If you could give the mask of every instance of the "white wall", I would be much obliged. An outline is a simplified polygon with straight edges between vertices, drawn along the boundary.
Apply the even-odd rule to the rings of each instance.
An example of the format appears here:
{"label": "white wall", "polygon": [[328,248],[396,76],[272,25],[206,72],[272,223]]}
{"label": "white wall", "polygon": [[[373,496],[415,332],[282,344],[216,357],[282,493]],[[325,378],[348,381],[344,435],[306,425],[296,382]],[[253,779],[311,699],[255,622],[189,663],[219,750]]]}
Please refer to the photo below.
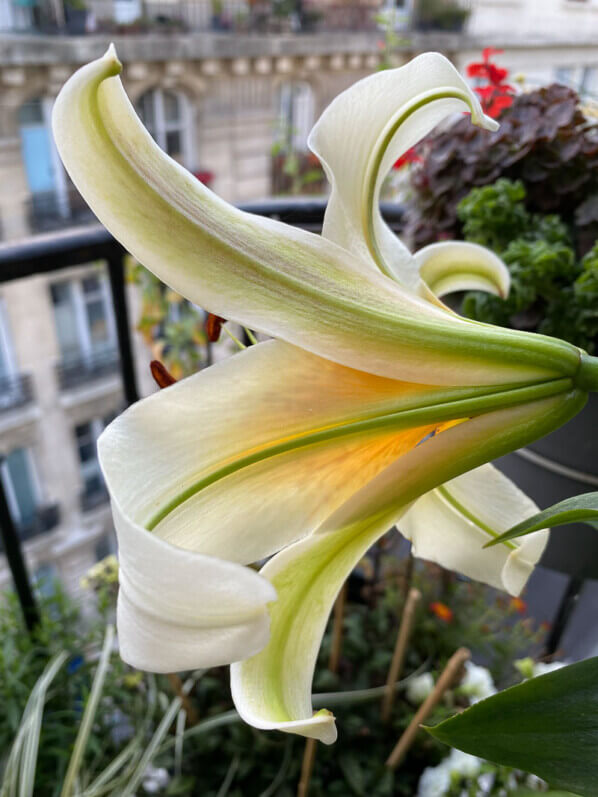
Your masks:
{"label": "white wall", "polygon": [[598,0],[471,0],[472,13],[468,25],[468,32],[477,37],[487,38],[490,44],[491,40],[512,41],[527,39],[539,39],[566,42],[585,41],[598,38]]}

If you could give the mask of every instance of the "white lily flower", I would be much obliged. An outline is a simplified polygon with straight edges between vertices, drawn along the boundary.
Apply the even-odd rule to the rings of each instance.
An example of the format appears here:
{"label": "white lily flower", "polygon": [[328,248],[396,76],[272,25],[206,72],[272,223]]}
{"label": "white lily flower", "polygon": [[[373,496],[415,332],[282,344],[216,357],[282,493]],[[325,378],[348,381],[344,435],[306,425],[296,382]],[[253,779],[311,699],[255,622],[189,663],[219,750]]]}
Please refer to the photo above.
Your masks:
{"label": "white lily flower", "polygon": [[[369,547],[423,495],[498,456],[554,429],[581,408],[588,389],[598,388],[595,362],[565,342],[471,322],[449,311],[431,292],[452,285],[484,284],[505,292],[505,268],[484,250],[442,245],[411,258],[376,216],[379,175],[400,149],[427,131],[445,113],[469,108],[475,121],[485,124],[475,97],[448,62],[439,55],[422,56],[409,66],[366,79],[371,102],[346,109],[338,98],[339,150],[357,161],[353,167],[323,155],[334,186],[323,237],[243,213],[225,203],[159,150],[136,116],[119,80],[120,64],[113,50],[80,70],[65,85],[54,106],[53,123],[58,150],[73,180],[98,217],[134,256],[178,292],[209,311],[279,338],[256,346],[134,405],[109,426],[99,440],[100,460],[111,496],[119,543],[120,583],[118,622],[123,658],[138,668],[167,671],[231,662],[232,694],[240,714],[256,727],[278,729],[333,742],[337,731],[330,711],[311,712],[311,678],[330,608],[345,579]],[[472,552],[454,562],[452,536],[461,534],[457,521],[449,541],[436,536],[437,557],[482,580],[502,578],[508,588],[522,580],[506,574],[513,549],[503,545],[482,551],[479,542],[494,531],[460,512],[476,526]],[[461,493],[450,501],[450,516],[468,495],[468,484],[460,483]],[[324,154],[322,120],[312,138]],[[248,565],[274,554],[258,574]],[[540,546],[520,557],[529,568]],[[377,154],[371,163],[363,153],[367,146]],[[385,100],[391,83],[402,88]],[[520,502],[518,511],[535,512]]]}

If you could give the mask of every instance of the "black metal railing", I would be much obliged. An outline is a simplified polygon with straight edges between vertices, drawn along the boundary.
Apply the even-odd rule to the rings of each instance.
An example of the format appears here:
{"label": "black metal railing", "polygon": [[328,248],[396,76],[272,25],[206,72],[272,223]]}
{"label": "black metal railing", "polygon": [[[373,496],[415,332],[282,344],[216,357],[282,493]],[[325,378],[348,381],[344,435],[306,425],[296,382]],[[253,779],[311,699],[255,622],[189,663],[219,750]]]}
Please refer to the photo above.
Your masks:
{"label": "black metal railing", "polygon": [[28,374],[17,374],[15,375],[0,377],[0,413],[12,410],[29,405],[33,400],[33,392],[31,376]]}
{"label": "black metal railing", "polygon": [[[55,529],[60,523],[60,506],[56,503],[52,503],[37,507],[32,515],[24,519],[13,520],[14,526],[21,542],[26,542],[40,535],[49,533]],[[2,537],[0,535],[0,552],[4,551],[4,546]]]}
{"label": "black metal railing", "polygon": [[103,482],[101,485],[94,485],[94,487],[83,490],[80,494],[79,498],[81,511],[85,513],[92,511],[97,508],[106,504],[109,500],[109,494]]}
{"label": "black metal railing", "polygon": [[104,351],[82,355],[71,356],[63,360],[56,365],[56,371],[59,384],[61,390],[67,390],[80,387],[88,383],[111,376],[117,376],[119,372],[119,353],[117,349],[110,349]]}

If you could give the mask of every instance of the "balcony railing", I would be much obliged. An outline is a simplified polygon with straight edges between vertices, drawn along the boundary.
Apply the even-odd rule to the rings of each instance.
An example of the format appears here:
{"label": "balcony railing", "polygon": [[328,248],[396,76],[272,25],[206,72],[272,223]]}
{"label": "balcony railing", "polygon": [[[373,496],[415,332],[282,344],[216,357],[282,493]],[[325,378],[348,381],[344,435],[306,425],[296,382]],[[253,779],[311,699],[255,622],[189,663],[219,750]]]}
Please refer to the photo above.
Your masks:
{"label": "balcony railing", "polygon": [[345,3],[303,2],[297,10],[288,12],[279,0],[221,0],[217,3],[210,0],[133,0],[126,7],[112,0],[89,0],[85,9],[76,9],[64,2],[64,10],[47,0],[38,0],[34,6],[24,9],[0,22],[0,32],[33,31],[49,34],[69,33],[73,35],[84,35],[88,33],[129,33],[207,31],[223,33],[257,33],[285,35],[335,31],[371,31],[377,28],[376,16],[383,8],[383,4],[357,0]]}
{"label": "balcony railing", "polygon": [[119,353],[115,348],[105,351],[91,354],[74,356],[64,360],[57,364],[56,369],[60,390],[69,390],[111,376],[119,376]]}
{"label": "balcony railing", "polygon": [[59,505],[54,503],[38,507],[33,516],[24,521],[16,521],[15,524],[18,535],[21,541],[27,541],[40,535],[48,533],[55,529],[60,524],[60,510]]}
{"label": "balcony railing", "polygon": [[33,401],[33,397],[32,382],[29,374],[16,374],[18,375],[0,377],[0,413],[23,407],[29,404]]}
{"label": "balcony railing", "polygon": [[94,220],[94,216],[78,192],[72,188],[64,198],[59,198],[54,191],[34,194],[29,198],[27,211],[29,227],[32,233],[50,232],[81,224],[88,224]]}
{"label": "balcony railing", "polygon": [[101,486],[97,486],[92,489],[83,490],[80,495],[80,503],[81,511],[84,513],[92,511],[97,508],[106,504],[109,500],[109,495],[106,487],[102,484]]}

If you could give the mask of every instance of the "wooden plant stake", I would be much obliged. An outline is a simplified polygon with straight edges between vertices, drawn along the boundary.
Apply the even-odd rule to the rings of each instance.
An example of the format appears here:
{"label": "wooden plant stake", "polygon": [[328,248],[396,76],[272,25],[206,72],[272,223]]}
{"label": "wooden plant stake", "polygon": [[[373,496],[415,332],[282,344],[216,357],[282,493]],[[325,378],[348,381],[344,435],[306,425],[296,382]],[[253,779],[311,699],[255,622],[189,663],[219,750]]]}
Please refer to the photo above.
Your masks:
{"label": "wooden plant stake", "polygon": [[381,714],[383,723],[389,721],[396,693],[395,685],[400,676],[403,666],[408,644],[414,624],[416,607],[421,598],[421,593],[416,588],[410,588],[402,614],[392,659],[387,678],[385,692],[383,697]]}
{"label": "wooden plant stake", "polygon": [[433,690],[423,703],[398,741],[386,762],[387,767],[394,769],[399,765],[412,744],[421,725],[441,699],[444,693],[450,688],[460,675],[464,665],[469,659],[471,655],[467,648],[460,648],[452,656],[437,681]]}
{"label": "wooden plant stake", "polygon": [[334,607],[332,639],[332,643],[328,667],[331,672],[337,673],[340,659],[342,641],[344,613],[347,593],[347,582],[345,582],[335,602]]}
{"label": "wooden plant stake", "polygon": [[297,791],[297,797],[307,797],[309,791],[309,787],[315,759],[317,740],[313,738],[307,738],[305,746],[300,779]]}
{"label": "wooden plant stake", "polygon": [[167,678],[173,691],[181,700],[181,704],[185,710],[187,717],[187,726],[189,727],[197,724],[199,718],[198,714],[189,697],[184,691],[183,684],[180,677],[175,673],[168,673]]}

